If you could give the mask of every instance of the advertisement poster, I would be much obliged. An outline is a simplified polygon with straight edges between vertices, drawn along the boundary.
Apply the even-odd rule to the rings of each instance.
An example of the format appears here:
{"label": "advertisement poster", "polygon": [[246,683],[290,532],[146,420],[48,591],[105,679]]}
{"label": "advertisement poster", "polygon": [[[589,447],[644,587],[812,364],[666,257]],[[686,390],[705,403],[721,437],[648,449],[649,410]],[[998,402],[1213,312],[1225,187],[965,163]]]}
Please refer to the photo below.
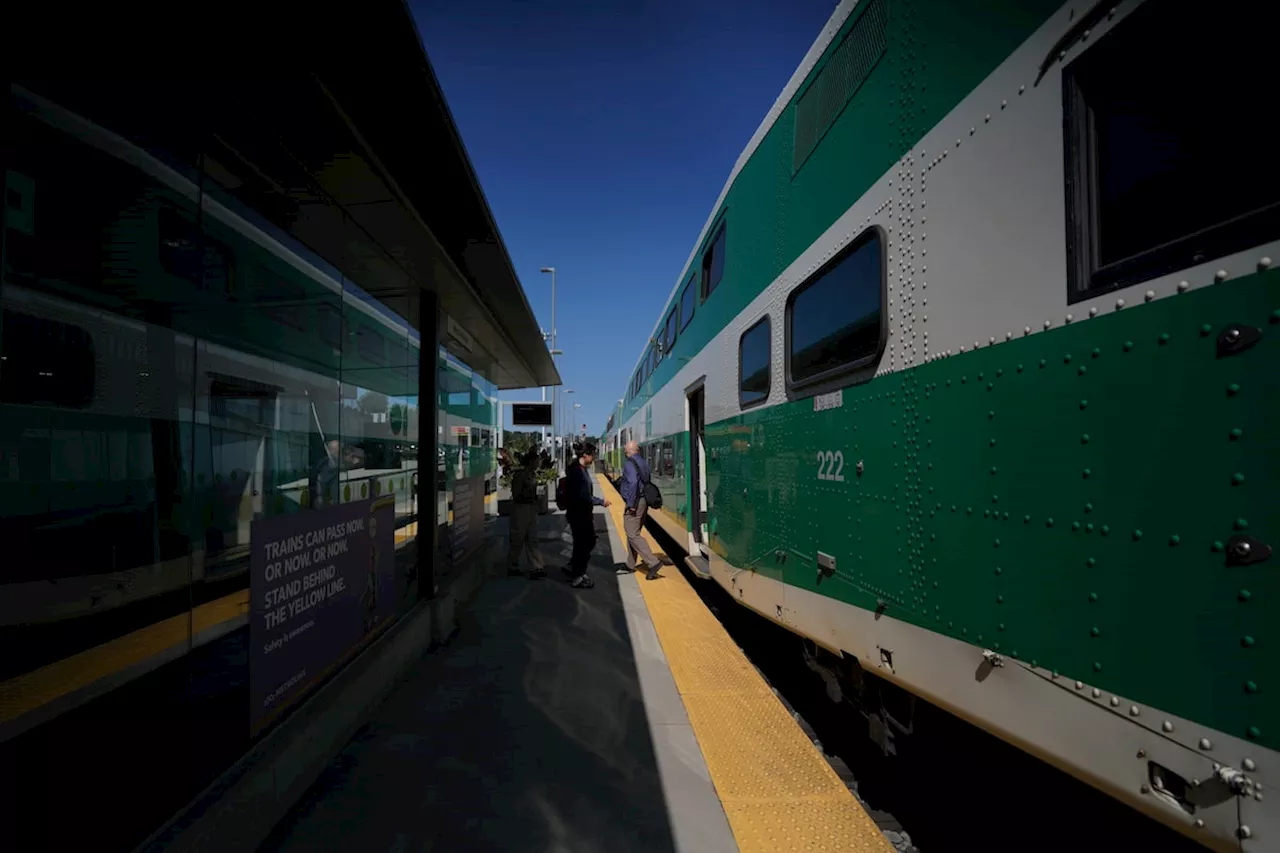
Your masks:
{"label": "advertisement poster", "polygon": [[455,481],[453,497],[453,516],[451,528],[451,552],[450,557],[452,565],[458,565],[478,549],[483,541],[484,531],[484,479],[480,477],[469,477]]}
{"label": "advertisement poster", "polygon": [[396,602],[394,567],[394,501],[390,498],[365,500],[255,521],[251,527],[250,698],[250,731],[255,734],[320,679],[369,633],[395,614]]}

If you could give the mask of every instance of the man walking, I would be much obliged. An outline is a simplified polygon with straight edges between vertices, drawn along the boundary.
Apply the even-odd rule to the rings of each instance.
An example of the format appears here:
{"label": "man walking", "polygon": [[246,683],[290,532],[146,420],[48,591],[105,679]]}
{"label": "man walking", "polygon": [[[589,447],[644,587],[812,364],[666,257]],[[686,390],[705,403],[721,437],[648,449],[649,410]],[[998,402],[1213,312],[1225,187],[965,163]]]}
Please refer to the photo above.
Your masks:
{"label": "man walking", "polygon": [[339,504],[339,484],[341,468],[339,453],[341,446],[339,440],[330,440],[325,443],[325,454],[311,470],[309,478],[310,506],[317,509]]}
{"label": "man walking", "polygon": [[626,571],[633,572],[637,569],[636,557],[641,556],[647,569],[646,580],[658,579],[661,562],[652,551],[648,543],[643,537],[644,521],[647,516],[648,508],[644,495],[644,487],[650,482],[651,472],[646,460],[640,455],[638,444],[634,441],[627,441],[624,450],[626,457],[623,467],[620,493],[625,505],[623,522],[627,546]]}
{"label": "man walking", "polygon": [[539,457],[537,449],[531,448],[522,455],[518,464],[513,464],[503,451],[505,465],[509,465],[512,471],[511,486],[512,493],[509,536],[508,575],[517,576],[522,574],[519,568],[519,562],[522,551],[527,553],[530,565],[529,580],[537,580],[546,576],[541,553],[538,546],[538,500],[536,479]]}
{"label": "man walking", "polygon": [[566,472],[566,495],[567,503],[566,516],[573,538],[573,548],[570,563],[564,570],[569,577],[571,585],[577,588],[591,588],[595,584],[587,574],[587,565],[597,540],[592,514],[594,506],[610,506],[610,501],[595,496],[591,476],[588,472],[594,460],[595,446],[587,443],[581,450],[580,454],[569,466]]}

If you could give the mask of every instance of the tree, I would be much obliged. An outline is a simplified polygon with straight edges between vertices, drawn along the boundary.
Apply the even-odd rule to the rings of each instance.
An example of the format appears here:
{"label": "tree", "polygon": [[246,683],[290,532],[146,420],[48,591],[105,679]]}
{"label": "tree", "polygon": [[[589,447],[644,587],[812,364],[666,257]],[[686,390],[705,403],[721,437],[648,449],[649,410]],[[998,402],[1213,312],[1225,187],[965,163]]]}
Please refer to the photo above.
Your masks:
{"label": "tree", "polygon": [[529,449],[538,445],[539,433],[522,431],[504,431],[503,437],[504,445],[508,451],[513,457],[525,452]]}
{"label": "tree", "polygon": [[402,433],[407,425],[408,417],[408,408],[403,404],[397,403],[391,405],[389,411],[389,417],[392,433],[398,435]]}

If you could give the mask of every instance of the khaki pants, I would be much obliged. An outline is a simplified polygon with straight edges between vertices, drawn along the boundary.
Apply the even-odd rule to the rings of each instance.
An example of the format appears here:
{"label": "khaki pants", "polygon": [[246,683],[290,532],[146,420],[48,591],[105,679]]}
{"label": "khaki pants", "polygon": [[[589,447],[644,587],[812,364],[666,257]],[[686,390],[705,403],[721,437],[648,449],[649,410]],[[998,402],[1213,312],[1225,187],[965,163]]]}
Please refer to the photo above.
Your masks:
{"label": "khaki pants", "polygon": [[543,570],[544,564],[538,545],[538,508],[537,504],[513,503],[511,507],[509,534],[509,552],[508,559],[509,567],[513,569],[517,568],[522,550],[527,552],[531,568],[535,570]]}
{"label": "khaki pants", "polygon": [[642,534],[644,527],[644,521],[647,516],[648,507],[644,499],[640,498],[637,503],[634,514],[624,512],[623,522],[627,545],[626,567],[630,570],[636,570],[636,556],[641,557],[649,571],[655,571],[660,568],[661,562],[654,554]]}

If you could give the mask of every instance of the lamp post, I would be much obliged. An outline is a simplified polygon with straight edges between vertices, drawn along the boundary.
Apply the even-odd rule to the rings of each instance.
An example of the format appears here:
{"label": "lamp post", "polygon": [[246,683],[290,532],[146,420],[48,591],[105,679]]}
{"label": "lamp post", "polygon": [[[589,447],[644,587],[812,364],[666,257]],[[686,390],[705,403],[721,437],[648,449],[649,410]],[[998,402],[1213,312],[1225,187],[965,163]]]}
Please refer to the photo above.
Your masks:
{"label": "lamp post", "polygon": [[[560,354],[556,348],[555,298],[556,286],[556,267],[548,266],[540,268],[541,273],[549,273],[551,277],[551,355],[554,367],[556,355]],[[552,413],[553,417],[552,434],[556,434],[556,403],[557,397],[555,385],[552,389]]]}
{"label": "lamp post", "polygon": [[[541,444],[545,447],[547,435],[547,427],[540,427]],[[546,402],[547,398],[547,388],[544,384],[541,389],[541,398],[542,402]],[[548,342],[550,337],[545,331],[540,329],[544,342],[545,346]]]}
{"label": "lamp post", "polygon": [[[569,414],[567,410],[568,402],[569,402],[567,397],[563,399],[566,410],[563,414],[564,418],[560,421],[563,428],[564,420],[569,420]],[[575,393],[574,389],[562,389],[562,393],[565,395]],[[557,417],[561,418],[561,413],[557,412]],[[570,429],[568,433],[572,434],[572,429]]]}

